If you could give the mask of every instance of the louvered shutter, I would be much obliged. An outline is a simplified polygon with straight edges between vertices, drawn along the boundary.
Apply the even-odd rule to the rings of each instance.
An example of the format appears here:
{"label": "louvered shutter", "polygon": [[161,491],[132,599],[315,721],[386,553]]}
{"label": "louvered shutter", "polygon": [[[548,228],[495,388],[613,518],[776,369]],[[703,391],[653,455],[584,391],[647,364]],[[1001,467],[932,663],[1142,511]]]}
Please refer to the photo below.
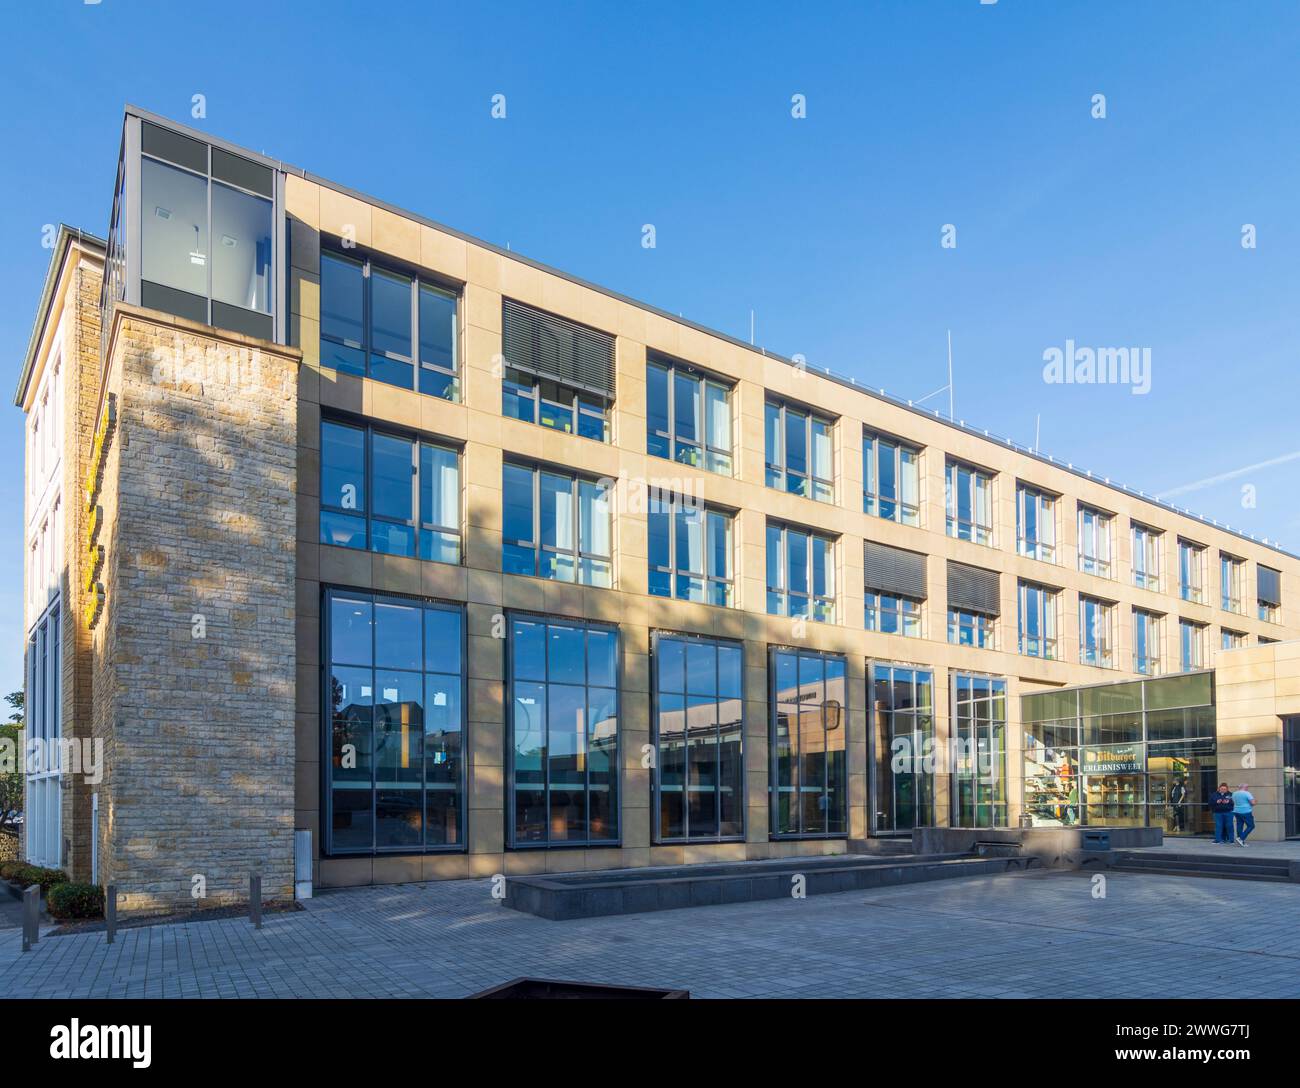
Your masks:
{"label": "louvered shutter", "polygon": [[612,401],[615,387],[614,336],[505,298],[503,302],[503,352],[506,365],[602,396]]}

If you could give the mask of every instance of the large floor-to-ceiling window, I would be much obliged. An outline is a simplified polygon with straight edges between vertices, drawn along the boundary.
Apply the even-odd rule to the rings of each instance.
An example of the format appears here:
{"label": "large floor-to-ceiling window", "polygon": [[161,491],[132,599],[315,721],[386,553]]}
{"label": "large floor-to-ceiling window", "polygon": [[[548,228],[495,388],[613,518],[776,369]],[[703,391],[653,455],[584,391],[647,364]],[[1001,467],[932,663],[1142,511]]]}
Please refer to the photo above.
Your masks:
{"label": "large floor-to-ceiling window", "polygon": [[618,634],[614,626],[516,614],[509,621],[508,753],[510,764],[508,832],[511,847],[537,847],[593,844],[614,845],[619,840],[618,773]]}
{"label": "large floor-to-ceiling window", "polygon": [[1022,697],[1024,810],[1035,826],[1160,826],[1169,835],[1200,834],[1210,829],[1206,800],[1215,787],[1216,754],[1213,676],[1208,671],[1149,680],[1069,689]]}
{"label": "large floor-to-ceiling window", "polygon": [[1283,773],[1284,833],[1287,838],[1300,838],[1300,714],[1283,718]]}
{"label": "large floor-to-ceiling window", "polygon": [[329,757],[325,773],[328,812],[326,850],[332,854],[432,851],[465,846],[464,635],[462,607],[419,599],[332,588],[325,592],[325,724]]}
{"label": "large floor-to-ceiling window", "polygon": [[707,638],[657,633],[653,646],[654,696],[652,726],[655,755],[653,778],[656,803],[654,813],[656,842],[711,841],[742,838],[744,831],[744,772],[742,758],[743,655],[740,644]]}
{"label": "large floor-to-ceiling window", "polygon": [[1006,713],[1007,685],[1004,679],[982,675],[958,673],[953,678],[952,696],[953,790],[953,825],[961,827],[994,827],[1007,825],[1006,762]]}
{"label": "large floor-to-ceiling window", "polygon": [[770,654],[771,700],[771,726],[772,831],[777,837],[813,837],[836,836],[847,834],[846,705],[846,662],[842,656],[805,650],[773,648]]}
{"label": "large floor-to-ceiling window", "polygon": [[875,807],[873,826],[877,834],[903,831],[934,824],[934,677],[932,671],[911,666],[878,663],[871,666],[870,703],[872,708],[871,737]]}
{"label": "large floor-to-ceiling window", "polygon": [[24,754],[26,767],[24,814],[27,860],[34,864],[55,868],[62,864],[61,787],[61,658],[60,605],[56,602],[43,615],[32,630],[27,643],[27,685],[25,695],[26,734],[27,750]]}

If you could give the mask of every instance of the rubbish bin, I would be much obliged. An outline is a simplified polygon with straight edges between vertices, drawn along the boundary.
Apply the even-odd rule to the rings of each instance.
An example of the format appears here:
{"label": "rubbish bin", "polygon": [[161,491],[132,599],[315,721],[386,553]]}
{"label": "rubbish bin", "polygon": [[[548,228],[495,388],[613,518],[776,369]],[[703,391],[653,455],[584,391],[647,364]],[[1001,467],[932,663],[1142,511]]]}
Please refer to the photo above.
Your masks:
{"label": "rubbish bin", "polygon": [[1033,827],[1033,823],[1032,816],[1027,813],[1020,813],[1018,826],[1023,829]]}
{"label": "rubbish bin", "polygon": [[1083,849],[1089,851],[1107,851],[1111,850],[1110,841],[1110,835],[1108,831],[1084,831],[1082,840]]}

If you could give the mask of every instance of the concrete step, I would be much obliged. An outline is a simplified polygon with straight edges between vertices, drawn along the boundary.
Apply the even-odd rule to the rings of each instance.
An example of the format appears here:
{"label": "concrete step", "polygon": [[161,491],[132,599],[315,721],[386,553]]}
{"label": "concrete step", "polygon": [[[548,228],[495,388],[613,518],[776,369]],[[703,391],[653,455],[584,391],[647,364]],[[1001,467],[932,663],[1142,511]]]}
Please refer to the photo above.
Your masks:
{"label": "concrete step", "polygon": [[1154,867],[1121,862],[1112,867],[1112,871],[1139,873],[1150,875],[1168,875],[1199,878],[1228,879],[1246,880],[1260,882],[1289,882],[1289,877],[1268,872],[1262,872],[1256,869],[1234,870],[1219,868],[1202,868],[1198,869]]}
{"label": "concrete step", "polygon": [[1224,847],[1222,854],[1201,855],[1135,852],[1116,852],[1116,859],[1122,863],[1151,868],[1209,869],[1226,868],[1287,876],[1289,872],[1289,862],[1284,859],[1252,856],[1243,852],[1240,848]]}

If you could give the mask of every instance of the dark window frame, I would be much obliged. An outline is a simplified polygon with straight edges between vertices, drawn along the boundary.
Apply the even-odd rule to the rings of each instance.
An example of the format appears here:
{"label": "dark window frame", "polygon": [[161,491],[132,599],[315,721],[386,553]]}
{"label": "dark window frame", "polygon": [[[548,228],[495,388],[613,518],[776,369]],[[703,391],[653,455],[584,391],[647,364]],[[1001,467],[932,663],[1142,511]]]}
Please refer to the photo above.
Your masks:
{"label": "dark window frame", "polygon": [[[826,504],[835,505],[835,479],[836,471],[834,441],[835,419],[825,413],[799,403],[768,395],[764,403],[765,482],[767,487]],[[804,444],[807,463],[806,471],[802,473],[794,472],[789,468],[788,443],[788,422],[791,412],[803,418]],[[818,476],[815,471],[814,424],[819,424],[826,429],[830,458],[829,477]],[[773,460],[768,445],[768,415],[770,408],[778,412],[778,460]],[[803,486],[797,489],[789,487],[792,479],[803,481]],[[824,488],[825,495],[818,494],[818,484]]]}
{"label": "dark window frame", "polygon": [[[647,359],[647,454],[727,477],[733,477],[735,468],[734,445],[734,414],[732,400],[736,386],[690,365],[656,353],[650,353]],[[676,386],[678,377],[698,384],[700,409],[697,421],[698,440],[692,441],[677,435]],[[708,391],[710,387],[723,391],[728,409],[728,444],[725,449],[709,442]],[[649,407],[649,373],[653,368],[665,374],[667,431],[651,427]],[[667,443],[667,452],[660,452],[653,448],[653,438]],[[699,456],[697,460],[684,459],[682,453],[693,451]],[[725,463],[725,468],[713,467]]]}
{"label": "dark window frame", "polygon": [[[322,818],[321,857],[341,858],[463,854],[469,851],[468,754],[470,750],[470,732],[468,690],[468,623],[465,603],[414,595],[352,588],[333,584],[321,584],[320,660],[320,723],[324,758],[320,761],[321,812]],[[377,827],[375,814],[379,789],[375,779],[373,709],[377,704],[372,693],[371,780],[371,847],[367,849],[336,849],[333,844],[332,729],[331,675],[334,667],[371,669],[373,675],[382,669],[374,663],[374,625],[372,611],[371,665],[354,666],[332,660],[332,632],[330,604],[334,595],[367,598],[371,606],[384,602],[419,608],[421,619],[421,675],[422,693],[428,675],[452,675],[425,669],[423,640],[426,609],[450,612],[460,615],[461,637],[460,698],[461,719],[460,723],[461,753],[457,787],[458,801],[457,818],[461,841],[456,844],[373,846]],[[427,782],[421,788],[422,822],[427,812]],[[421,741],[421,760],[426,759]]]}
{"label": "dark window frame", "polygon": [[[846,654],[770,644],[767,656],[768,679],[769,809],[769,840],[774,841],[826,840],[848,839],[850,831],[850,813],[848,771],[848,741],[847,732],[851,718],[848,697],[848,659]],[[830,748],[825,742],[825,734],[834,729],[843,730],[844,779],[841,785],[843,831],[788,832],[779,829],[781,781],[779,774],[779,754],[777,740],[778,712],[778,679],[777,658],[778,654],[789,654],[795,658],[796,688],[801,685],[798,672],[801,657],[816,657],[822,659],[822,676],[825,684],[825,660],[838,660],[844,667],[844,704],[838,704],[826,697],[820,705],[823,735],[823,757],[829,759]],[[796,773],[789,790],[800,802],[796,807],[798,827],[803,828],[802,754],[791,745],[791,764]],[[826,761],[821,792],[822,799],[829,799],[831,779],[830,766]],[[827,712],[834,705],[839,721],[833,726],[827,726]],[[825,809],[829,820],[830,809],[828,802]]]}
{"label": "dark window frame", "polygon": [[[831,535],[799,525],[768,518],[765,528],[765,551],[770,550],[769,532],[774,529],[780,531],[779,586],[766,585],[765,608],[767,614],[831,624],[836,624],[838,588],[836,565],[838,540]],[[789,554],[789,533],[796,533],[807,538],[807,592],[798,596],[806,596],[809,608],[806,614],[795,615],[790,607],[791,590],[789,586],[790,559]],[[827,575],[831,590],[829,595],[818,595],[815,591],[816,578],[815,565],[815,542],[821,540],[828,550]],[[780,598],[781,606],[779,611],[771,611],[769,598],[774,595]],[[765,583],[770,565],[769,557],[765,555]],[[829,613],[818,615],[818,605],[827,608]]]}
{"label": "dark window frame", "polygon": [[[921,469],[922,448],[885,433],[864,428],[863,435],[863,511],[869,515],[909,526],[920,527],[921,510],[923,506],[922,490],[923,476]],[[894,472],[896,496],[890,500],[880,495],[880,452],[882,442],[893,449]],[[911,455],[916,468],[916,503],[908,504],[902,496],[904,453]],[[892,516],[881,512],[884,503],[892,503],[895,508]]]}
{"label": "dark window frame", "polygon": [[[648,594],[661,598],[683,600],[717,607],[736,608],[736,538],[734,513],[726,509],[698,502],[689,504],[699,511],[702,521],[704,570],[700,572],[691,571],[679,565],[678,532],[678,518],[689,512],[688,504],[676,493],[651,493],[648,500],[647,519],[647,574],[664,574],[669,578],[671,592],[666,594],[655,592],[652,580],[648,579]],[[660,513],[652,508],[658,503],[668,503],[668,565],[656,565],[650,553],[650,518]],[[723,518],[725,523],[723,530],[727,539],[726,555],[727,563],[726,573],[722,575],[712,574],[709,569],[713,555],[713,518]],[[705,599],[698,601],[679,592],[683,578],[703,583]],[[721,602],[713,598],[712,589],[721,588],[723,598]]]}
{"label": "dark window frame", "polygon": [[[502,532],[503,557],[506,546],[531,550],[533,554],[533,572],[506,570],[503,560],[503,573],[526,577],[535,577],[564,584],[580,585],[606,589],[616,588],[614,554],[614,528],[613,489],[611,485],[602,486],[601,479],[558,469],[548,465],[507,457],[502,464],[503,483],[502,494],[504,507],[505,473],[508,468],[531,473],[531,540],[507,537],[503,517]],[[572,537],[575,548],[568,550],[542,544],[542,523],[541,483],[543,474],[569,481],[573,510]],[[582,535],[582,492],[583,484],[604,493],[609,522],[607,533],[610,551],[608,555],[601,555],[588,549]],[[573,580],[557,578],[545,573],[545,559],[547,555],[572,557],[575,576]],[[585,565],[594,573],[597,564],[604,563],[609,568],[608,586],[581,577]]]}
{"label": "dark window frame", "polygon": [[[622,847],[623,765],[624,726],[621,720],[624,688],[623,637],[618,624],[548,615],[522,610],[506,610],[505,615],[505,755],[504,842],[506,850],[524,852],[542,850],[585,849],[618,849]],[[584,790],[588,835],[582,840],[551,841],[549,821],[550,801],[549,691],[548,696],[548,717],[543,730],[547,740],[542,758],[543,790],[547,797],[547,835],[545,840],[519,842],[517,838],[517,789],[515,759],[515,706],[514,625],[516,621],[577,629],[584,632],[584,692],[605,686],[590,684],[590,661],[585,634],[591,628],[613,633],[615,674],[613,678],[615,737],[615,747],[612,764],[610,810],[616,834],[606,839],[590,838],[590,760],[585,761]],[[544,682],[524,679],[524,683],[541,683],[549,687],[549,646],[543,672],[548,674]],[[589,705],[589,693],[585,697],[584,706]]]}
{"label": "dark window frame", "polygon": [[[746,802],[747,780],[745,729],[748,717],[745,710],[745,650],[743,641],[662,630],[654,630],[651,640],[650,740],[655,756],[651,777],[651,824],[652,842],[656,845],[671,845],[693,843],[744,842],[746,837],[748,806]],[[659,669],[662,656],[660,645],[666,638],[684,643],[695,642],[737,649],[741,656],[740,735],[740,781],[741,795],[739,799],[740,830],[736,835],[692,836],[689,832],[689,802],[683,805],[683,823],[688,830],[685,836],[665,836],[662,831],[661,786],[660,696]],[[718,826],[721,827],[721,803],[722,781],[719,771],[715,792]],[[715,735],[718,739],[719,767],[722,722],[714,721]],[[689,777],[683,793],[689,794]],[[717,693],[716,702],[721,703],[724,697]],[[689,757],[686,770],[689,776]]]}
{"label": "dark window frame", "polygon": [[[455,537],[458,560],[448,565],[461,566],[465,561],[463,448],[448,440],[434,440],[424,435],[331,414],[322,414],[318,431],[320,438],[320,462],[317,479],[319,495],[318,536],[320,543],[378,554],[393,554],[426,562],[447,562],[423,556],[422,540],[425,532]],[[320,484],[325,468],[325,429],[327,425],[359,431],[363,434],[364,509],[349,508],[327,501]],[[373,442],[376,435],[412,444],[412,518],[407,522],[373,513],[375,491]],[[423,451],[425,447],[455,454],[457,469],[457,513],[460,525],[447,526],[425,521],[422,500]],[[327,514],[364,520],[366,538],[364,547],[336,543],[324,539],[324,519]],[[413,555],[375,550],[374,521],[412,529],[414,539]]]}
{"label": "dark window frame", "polygon": [[[399,260],[376,254],[365,248],[325,242],[323,235],[318,275],[323,295],[326,259],[359,266],[362,280],[361,325],[362,341],[354,341],[326,331],[323,313],[320,322],[320,341],[362,353],[361,371],[353,367],[335,367],[341,371],[452,403],[461,403],[461,330],[463,287]],[[399,277],[409,281],[410,298],[410,356],[375,348],[373,329],[373,284],[376,272],[381,276]],[[420,316],[422,293],[426,290],[450,300],[454,308],[452,324],[451,368],[422,359],[420,337]],[[371,359],[375,355],[411,369],[412,384],[408,386],[372,374]],[[426,372],[449,379],[446,389],[451,395],[426,390],[423,377]]]}

